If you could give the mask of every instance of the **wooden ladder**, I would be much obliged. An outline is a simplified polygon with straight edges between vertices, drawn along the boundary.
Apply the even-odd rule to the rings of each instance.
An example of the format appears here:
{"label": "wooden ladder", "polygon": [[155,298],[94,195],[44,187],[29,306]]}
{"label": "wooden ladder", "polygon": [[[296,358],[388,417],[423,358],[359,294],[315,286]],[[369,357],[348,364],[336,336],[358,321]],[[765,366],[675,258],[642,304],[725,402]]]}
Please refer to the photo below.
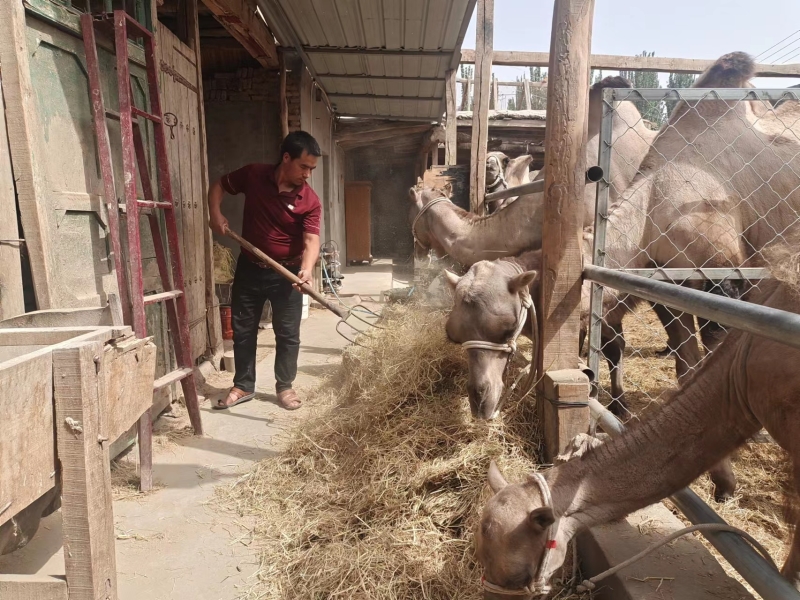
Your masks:
{"label": "wooden ladder", "polygon": [[[203,433],[194,373],[181,257],[160,97],[153,33],[122,10],[99,15],[82,14],[81,21],[87,65],[91,102],[116,274],[124,323],[132,326],[136,337],[147,337],[145,304],[165,303],[170,334],[178,368],[154,381],[154,392],[180,380],[192,427],[197,436]],[[107,110],[103,101],[95,29],[105,29],[113,38],[116,54],[119,112]],[[136,107],[133,100],[129,68],[128,39],[141,39],[143,43],[151,113]],[[144,295],[140,227],[141,213],[147,214],[163,291],[155,294]],[[143,491],[152,489],[152,417],[149,409],[139,420],[138,433],[140,464],[140,486]],[[123,208],[117,201],[107,123],[109,117],[120,122],[125,204]],[[153,123],[159,197],[155,199],[139,119],[146,119]],[[127,254],[123,262],[120,234],[119,210],[126,212]],[[158,211],[164,211],[168,256],[165,251],[158,219]],[[137,199],[137,174],[141,181],[143,200]],[[130,273],[126,277],[126,262]]]}

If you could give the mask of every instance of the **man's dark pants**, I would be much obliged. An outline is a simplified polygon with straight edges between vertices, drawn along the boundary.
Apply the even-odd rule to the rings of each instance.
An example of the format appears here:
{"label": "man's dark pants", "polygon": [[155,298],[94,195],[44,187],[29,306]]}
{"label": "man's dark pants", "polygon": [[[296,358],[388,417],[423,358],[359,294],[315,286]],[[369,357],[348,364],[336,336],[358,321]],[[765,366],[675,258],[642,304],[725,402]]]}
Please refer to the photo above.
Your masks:
{"label": "man's dark pants", "polygon": [[[291,388],[296,375],[300,341],[300,328],[303,304],[302,294],[294,289],[290,282],[271,269],[259,267],[241,254],[238,261],[232,289],[232,324],[234,340],[235,369],[234,386],[248,393],[255,392],[258,326],[265,302],[269,300],[272,310],[272,323],[276,341],[276,353],[274,367],[277,393]],[[299,267],[286,267],[296,275]]]}

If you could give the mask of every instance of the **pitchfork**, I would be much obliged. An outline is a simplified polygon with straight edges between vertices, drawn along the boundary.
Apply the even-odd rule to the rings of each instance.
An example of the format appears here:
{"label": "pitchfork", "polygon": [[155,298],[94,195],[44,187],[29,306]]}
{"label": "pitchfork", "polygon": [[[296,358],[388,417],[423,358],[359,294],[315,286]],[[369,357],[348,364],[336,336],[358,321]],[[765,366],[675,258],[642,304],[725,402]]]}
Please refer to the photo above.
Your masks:
{"label": "pitchfork", "polygon": [[[360,329],[349,319],[362,323],[368,327],[381,329],[383,328],[366,319],[379,319],[380,315],[360,304],[348,309],[333,303],[306,283],[301,282],[298,277],[272,258],[231,230],[226,228],[226,235],[235,241],[283,277],[299,287],[321,305],[338,316],[340,319],[336,326],[336,332],[349,342],[358,345],[357,338],[360,334],[366,335],[366,329]],[[353,337],[349,337],[340,329],[343,325],[348,327]],[[368,316],[365,318],[356,313],[361,313]]]}

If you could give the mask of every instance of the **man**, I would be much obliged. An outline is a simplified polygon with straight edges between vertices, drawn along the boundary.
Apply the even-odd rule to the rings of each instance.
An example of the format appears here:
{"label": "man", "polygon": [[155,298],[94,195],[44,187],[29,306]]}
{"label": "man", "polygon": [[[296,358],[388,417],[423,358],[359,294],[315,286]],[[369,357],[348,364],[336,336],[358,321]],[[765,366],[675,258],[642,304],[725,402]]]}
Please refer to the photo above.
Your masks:
{"label": "man", "polygon": [[[209,192],[210,228],[222,236],[228,231],[229,223],[220,211],[224,193],[245,195],[242,237],[296,274],[302,282],[313,285],[313,270],[318,257],[321,207],[319,198],[307,183],[321,153],[318,143],[311,135],[303,131],[296,131],[286,136],[281,146],[281,162],[277,165],[251,164],[225,175],[211,186]],[[225,399],[220,399],[214,408],[226,409],[251,399],[255,396],[255,373],[258,327],[265,301],[269,301],[272,308],[272,321],[276,342],[274,369],[278,402],[288,411],[300,408],[301,402],[292,385],[296,375],[300,340],[299,335],[302,311],[302,297],[299,286],[292,284],[242,248],[237,265],[232,290],[232,324],[234,339],[235,370],[234,385]]]}

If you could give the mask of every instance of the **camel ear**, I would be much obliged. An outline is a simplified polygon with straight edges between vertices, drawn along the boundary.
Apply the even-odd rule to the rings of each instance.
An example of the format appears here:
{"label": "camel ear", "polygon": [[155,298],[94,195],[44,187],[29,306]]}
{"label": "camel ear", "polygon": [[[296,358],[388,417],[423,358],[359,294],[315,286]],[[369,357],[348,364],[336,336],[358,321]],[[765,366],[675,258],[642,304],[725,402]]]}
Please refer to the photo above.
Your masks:
{"label": "camel ear", "polygon": [[418,202],[418,193],[415,187],[410,187],[408,193],[408,200],[413,204]]}
{"label": "camel ear", "polygon": [[489,467],[488,476],[488,481],[492,490],[496,493],[505,488],[508,484],[494,461],[492,460]]}
{"label": "camel ear", "polygon": [[444,270],[444,274],[448,284],[454,291],[458,284],[461,279],[461,277],[452,272],[448,270]]}
{"label": "camel ear", "polygon": [[423,186],[423,180],[422,178],[418,176],[417,181],[417,186]]}
{"label": "camel ear", "polygon": [[531,511],[528,516],[528,523],[535,532],[540,533],[544,531],[555,522],[555,517],[553,511],[550,507],[541,507]]}
{"label": "camel ear", "polygon": [[513,294],[517,294],[524,289],[528,289],[533,282],[539,277],[539,271],[527,271],[512,278],[509,283],[508,286],[509,291]]}
{"label": "camel ear", "polygon": [[447,198],[451,198],[452,196],[452,184],[448,181],[444,186],[442,191]]}

